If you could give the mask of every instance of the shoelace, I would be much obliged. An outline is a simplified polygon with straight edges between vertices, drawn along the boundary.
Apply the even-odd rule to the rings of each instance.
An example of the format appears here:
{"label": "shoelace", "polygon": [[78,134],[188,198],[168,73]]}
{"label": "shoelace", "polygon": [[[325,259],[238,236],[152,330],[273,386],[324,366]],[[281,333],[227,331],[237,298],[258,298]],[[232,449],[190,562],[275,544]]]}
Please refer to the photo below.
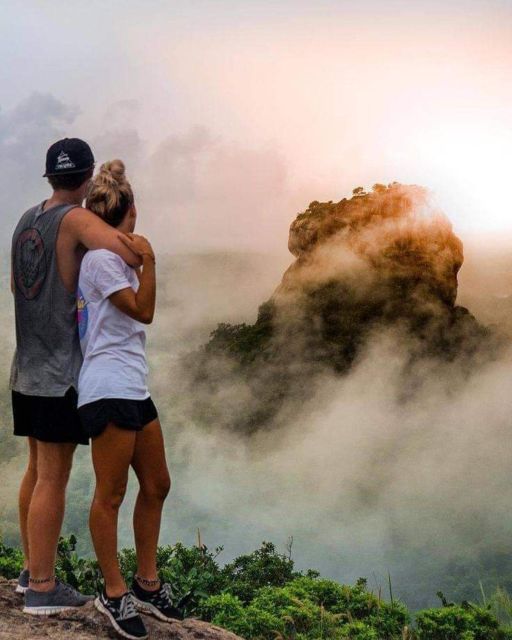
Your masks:
{"label": "shoelace", "polygon": [[138,613],[130,593],[125,594],[121,600],[119,607],[119,619],[124,620],[138,615]]}
{"label": "shoelace", "polygon": [[171,585],[164,582],[158,592],[155,593],[155,599],[159,606],[170,606],[172,603],[173,594]]}
{"label": "shoelace", "polygon": [[165,592],[166,595],[168,599],[172,601],[174,595],[171,584],[167,583],[164,583],[161,588],[161,591]]}

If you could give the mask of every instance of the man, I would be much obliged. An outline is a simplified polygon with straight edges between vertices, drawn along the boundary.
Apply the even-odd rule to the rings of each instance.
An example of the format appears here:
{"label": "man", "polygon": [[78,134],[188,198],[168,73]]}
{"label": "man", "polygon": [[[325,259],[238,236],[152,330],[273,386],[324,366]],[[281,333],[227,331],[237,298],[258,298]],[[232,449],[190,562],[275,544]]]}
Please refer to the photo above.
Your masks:
{"label": "man", "polygon": [[65,138],[48,148],[45,175],[53,189],[52,197],[28,210],[21,218],[13,234],[11,285],[15,299],[16,349],[12,365],[11,380],[14,434],[28,438],[29,462],[19,492],[20,528],[25,562],[16,591],[25,593],[25,613],[46,615],[85,604],[90,598],[55,579],[56,549],[64,515],[66,487],[76,444],[88,442],[78,419],[76,386],[82,359],[77,328],[75,295],[81,260],[87,249],[108,249],[118,254],[131,266],[140,266],[140,258],[128,248],[129,241],[93,213],[81,207],[94,167],[94,158],[90,147],[82,140]]}

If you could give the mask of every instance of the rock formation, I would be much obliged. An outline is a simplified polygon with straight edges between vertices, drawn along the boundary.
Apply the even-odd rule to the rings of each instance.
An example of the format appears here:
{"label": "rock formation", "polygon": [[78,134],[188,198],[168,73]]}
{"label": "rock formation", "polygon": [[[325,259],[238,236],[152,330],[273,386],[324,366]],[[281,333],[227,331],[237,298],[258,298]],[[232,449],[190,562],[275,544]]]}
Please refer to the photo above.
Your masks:
{"label": "rock formation", "polygon": [[307,397],[311,392],[316,373],[328,370],[337,374],[346,373],[369,337],[384,329],[395,331],[398,341],[407,346],[411,364],[422,358],[444,362],[459,361],[462,368],[469,367],[471,359],[491,342],[491,336],[465,308],[456,305],[458,272],[463,262],[463,248],[448,219],[431,205],[427,191],[419,186],[394,183],[387,186],[376,184],[368,194],[361,188],[354,189],[352,198],[335,203],[314,202],[291,223],[288,248],[296,259],[286,272],[271,299],[262,305],[255,325],[219,325],[201,354],[195,354],[194,384],[202,384],[214,393],[231,377],[243,376],[252,391],[246,421],[237,414],[235,427],[250,431],[265,425],[288,396]]}
{"label": "rock formation", "polygon": [[[14,592],[15,581],[8,581],[0,578],[0,640],[36,640],[40,639],[53,640],[96,640],[104,638],[115,638],[119,637],[103,615],[99,613],[91,603],[76,611],[66,612],[50,617],[43,616],[39,617],[22,614],[23,597]],[[161,622],[149,616],[143,616],[151,640],[233,640],[240,640],[238,636],[222,628],[192,618],[169,623]]]}

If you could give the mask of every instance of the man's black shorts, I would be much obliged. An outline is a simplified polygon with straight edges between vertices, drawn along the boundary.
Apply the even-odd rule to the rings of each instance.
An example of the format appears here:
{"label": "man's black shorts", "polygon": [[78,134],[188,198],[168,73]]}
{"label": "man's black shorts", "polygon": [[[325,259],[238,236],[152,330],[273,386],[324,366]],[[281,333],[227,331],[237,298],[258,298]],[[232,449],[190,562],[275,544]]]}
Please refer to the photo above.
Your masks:
{"label": "man's black shorts", "polygon": [[14,435],[21,436],[29,436],[44,442],[57,443],[67,443],[88,444],[89,440],[87,435],[82,427],[77,410],[77,394],[74,388],[70,387],[64,397],[30,396],[12,390],[12,404],[14,423]]}

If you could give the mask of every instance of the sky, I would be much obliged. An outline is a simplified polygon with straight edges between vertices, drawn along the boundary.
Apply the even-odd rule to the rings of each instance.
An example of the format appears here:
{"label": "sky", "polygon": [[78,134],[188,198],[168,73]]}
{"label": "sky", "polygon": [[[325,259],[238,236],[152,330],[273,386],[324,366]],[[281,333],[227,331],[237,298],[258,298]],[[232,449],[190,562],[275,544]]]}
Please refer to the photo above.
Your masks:
{"label": "sky", "polygon": [[24,3],[3,1],[0,31],[0,160],[9,167],[1,181],[4,218],[11,225],[22,211],[47,193],[41,171],[45,150],[57,135],[78,136],[90,140],[99,162],[116,155],[124,159],[138,197],[142,230],[171,251],[218,249],[284,251],[290,221],[313,200],[339,200],[357,186],[393,180],[428,186],[463,238],[493,233],[495,237],[512,236],[512,218],[508,201],[508,174],[512,161],[512,84],[508,75],[512,59],[512,3],[493,0],[357,2],[342,1],[204,1],[46,2],[30,0]]}

